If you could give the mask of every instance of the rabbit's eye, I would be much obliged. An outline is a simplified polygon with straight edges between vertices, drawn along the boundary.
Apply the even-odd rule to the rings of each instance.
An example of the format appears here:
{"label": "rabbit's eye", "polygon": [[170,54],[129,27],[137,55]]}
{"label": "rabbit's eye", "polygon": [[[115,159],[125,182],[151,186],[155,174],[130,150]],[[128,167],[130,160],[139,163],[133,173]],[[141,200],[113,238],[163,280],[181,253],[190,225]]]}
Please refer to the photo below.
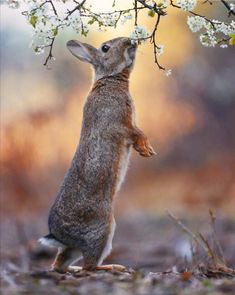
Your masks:
{"label": "rabbit's eye", "polygon": [[106,53],[109,49],[111,47],[109,46],[105,44],[105,45],[102,46],[101,50]]}

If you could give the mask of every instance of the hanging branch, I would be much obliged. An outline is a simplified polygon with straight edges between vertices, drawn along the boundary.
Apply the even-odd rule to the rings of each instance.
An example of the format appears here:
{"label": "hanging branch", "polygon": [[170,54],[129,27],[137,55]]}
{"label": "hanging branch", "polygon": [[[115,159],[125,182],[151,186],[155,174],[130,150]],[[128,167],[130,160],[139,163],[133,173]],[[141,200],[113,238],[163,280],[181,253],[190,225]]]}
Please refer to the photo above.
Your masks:
{"label": "hanging branch", "polygon": [[[189,13],[195,16],[198,16],[202,18],[211,24],[214,30],[215,30],[214,22],[208,18],[200,14],[196,13],[192,11],[188,11]],[[170,0],[170,5],[175,8],[180,9],[181,9],[181,7],[175,4],[174,4],[173,0]]]}
{"label": "hanging branch", "polygon": [[148,37],[144,39],[149,39],[151,44],[153,44],[153,47],[154,61],[157,65],[160,70],[166,70],[166,68],[161,65],[158,60],[158,50],[160,49],[156,41],[156,35],[160,21],[161,17],[166,15],[166,12],[162,9],[164,9],[164,7],[162,8],[157,6],[155,2],[153,6],[151,6],[148,4],[143,0],[136,0],[144,6],[142,7],[144,7],[157,14],[157,19],[154,26],[153,30],[149,37]]}
{"label": "hanging branch", "polygon": [[138,15],[137,4],[137,0],[135,0],[134,3],[135,16],[135,20],[134,25],[137,26],[138,20]]}
{"label": "hanging branch", "polygon": [[54,36],[51,40],[51,43],[48,45],[44,47],[49,47],[49,51],[48,56],[47,56],[43,65],[46,66],[47,66],[49,61],[54,58],[53,55],[52,50],[53,52],[53,46],[55,41],[55,37]]}
{"label": "hanging branch", "polygon": [[[166,15],[166,12],[169,7],[176,9],[185,10],[185,12],[193,16],[189,18],[187,22],[189,27],[192,32],[196,32],[204,30],[200,35],[200,41],[202,45],[211,47],[218,46],[225,48],[229,46],[235,45],[235,32],[233,20],[227,23],[219,20],[214,20],[197,12],[193,12],[195,5],[190,5],[182,7],[173,0],[169,0],[167,6],[166,2],[142,0],[132,0],[132,6],[126,9],[120,10],[115,10],[115,0],[112,0],[112,12],[97,12],[93,11],[91,6],[87,6],[87,0],[73,0],[74,7],[66,10],[66,1],[64,1],[64,15],[60,15],[59,11],[57,8],[58,3],[54,0],[46,0],[42,2],[35,0],[32,9],[21,13],[28,17],[28,22],[32,25],[35,30],[35,40],[43,40],[41,45],[34,44],[35,53],[40,53],[47,48],[48,54],[43,65],[47,66],[49,61],[53,58],[53,47],[58,34],[58,31],[70,26],[82,35],[86,36],[89,31],[88,27],[96,23],[99,29],[110,27],[116,28],[120,22],[124,23],[128,19],[134,18],[134,25],[135,29],[132,34],[137,37],[132,39],[139,43],[143,40],[148,40],[151,44],[153,49],[154,61],[160,70],[166,70],[166,74],[170,74],[170,70],[167,70],[159,63],[159,56],[163,51],[163,46],[157,44],[157,34],[162,17]],[[139,15],[140,11],[147,11],[149,16],[154,18],[155,21],[149,35],[146,28],[140,24]],[[220,0],[221,5],[225,7],[228,12],[228,17],[235,15],[234,7],[226,0]],[[202,4],[213,4],[213,0],[204,0]],[[78,13],[74,19],[70,18],[76,11]],[[203,18],[202,20],[195,18],[197,17]],[[51,25],[48,30],[47,24]],[[7,0],[2,0],[2,2],[7,2]],[[50,6],[48,10],[47,4]]]}
{"label": "hanging branch", "polygon": [[223,0],[220,0],[223,5],[227,8],[228,12],[228,17],[232,16],[231,15],[235,16],[235,14],[234,9],[233,11],[227,1]]}
{"label": "hanging branch", "polygon": [[[70,16],[77,11],[81,12],[80,13],[80,16],[85,17],[90,17],[88,18],[97,17],[95,18],[101,17],[105,15],[111,15],[118,14],[118,17],[116,21],[115,26],[116,26],[122,15],[126,13],[131,11],[135,11],[136,18],[136,22],[137,24],[137,19],[138,13],[140,10],[145,9],[145,7],[137,6],[137,0],[135,0],[136,5],[132,8],[121,10],[115,10],[111,12],[103,13],[98,14],[93,12],[88,9],[84,9],[84,5],[87,0],[84,0],[80,3],[74,0],[74,1],[77,5],[71,10],[68,11],[66,17],[62,20],[64,21],[68,20],[69,16]],[[47,45],[44,46],[44,48],[49,48],[48,54],[43,65],[47,66],[49,61],[54,58],[53,57],[53,48],[55,40],[55,36],[51,38],[51,42]],[[38,7],[40,8],[46,4],[46,3],[50,3],[53,9],[55,15],[58,16],[56,9],[52,0],[48,0],[44,2]],[[85,36],[84,25],[82,19],[81,20],[81,26],[82,34],[84,34]],[[59,29],[60,25],[56,27],[56,31],[57,30]],[[81,13],[82,8],[85,12],[86,13]],[[35,11],[39,8],[37,8],[33,10]]]}
{"label": "hanging branch", "polygon": [[150,41],[153,45],[154,56],[154,60],[160,70],[165,70],[165,68],[159,64],[158,58],[158,54],[157,51],[159,48],[156,43],[156,34],[160,20],[161,14],[158,14],[157,16],[157,20],[153,31],[151,37]]}
{"label": "hanging branch", "polygon": [[68,20],[69,16],[71,16],[76,10],[80,10],[83,6],[87,0],[83,0],[83,1],[73,8],[72,10],[68,11],[68,13],[64,20]]}
{"label": "hanging branch", "polygon": [[57,17],[57,14],[58,16],[57,11],[52,0],[49,0],[46,2],[50,3],[54,13]]}

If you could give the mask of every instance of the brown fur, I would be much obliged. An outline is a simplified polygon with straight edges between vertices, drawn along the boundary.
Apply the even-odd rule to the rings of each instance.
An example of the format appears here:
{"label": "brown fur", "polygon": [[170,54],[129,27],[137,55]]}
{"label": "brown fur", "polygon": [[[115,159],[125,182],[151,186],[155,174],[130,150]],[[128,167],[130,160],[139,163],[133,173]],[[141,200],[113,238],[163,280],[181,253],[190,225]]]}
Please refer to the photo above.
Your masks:
{"label": "brown fur", "polygon": [[59,251],[52,268],[64,271],[73,258],[74,253],[81,253],[84,259],[84,269],[94,269],[109,253],[111,249],[112,235],[114,231],[113,204],[113,198],[125,175],[131,145],[143,156],[148,157],[155,154],[144,133],[136,127],[133,101],[129,93],[129,76],[134,62],[136,47],[132,45],[129,38],[117,38],[106,42],[111,48],[106,53],[89,45],[76,41],[68,41],[68,48],[76,57],[93,65],[95,72],[95,81],[84,107],[82,128],[80,142],[70,167],[58,194],[55,202],[50,211],[49,218],[49,229],[52,236],[65,246]]}

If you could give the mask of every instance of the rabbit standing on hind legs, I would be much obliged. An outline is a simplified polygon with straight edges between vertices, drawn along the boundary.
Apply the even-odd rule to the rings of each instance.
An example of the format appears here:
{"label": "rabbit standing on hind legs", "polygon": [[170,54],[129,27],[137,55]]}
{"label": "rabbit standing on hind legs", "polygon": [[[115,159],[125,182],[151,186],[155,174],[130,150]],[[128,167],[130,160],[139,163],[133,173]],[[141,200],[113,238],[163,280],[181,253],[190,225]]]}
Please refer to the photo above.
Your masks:
{"label": "rabbit standing on hind legs", "polygon": [[[102,44],[99,49],[84,43],[72,40],[67,43],[67,47],[74,56],[81,60],[89,63],[93,66],[95,73],[95,81],[86,101],[83,112],[83,120],[80,141],[70,167],[65,177],[56,199],[50,211],[49,218],[49,234],[39,240],[42,244],[59,248],[58,253],[52,267],[55,271],[64,272],[71,270],[71,264],[83,257],[83,269],[87,270],[104,269],[112,269],[114,265],[102,265],[103,260],[109,255],[112,247],[112,240],[115,228],[115,222],[113,214],[113,199],[115,194],[119,189],[126,173],[131,146],[142,156],[149,157],[155,154],[146,137],[142,131],[136,127],[133,101],[129,93],[129,75],[133,67],[137,46],[132,44],[131,39],[122,37],[113,39]],[[118,270],[122,266],[117,266]]]}

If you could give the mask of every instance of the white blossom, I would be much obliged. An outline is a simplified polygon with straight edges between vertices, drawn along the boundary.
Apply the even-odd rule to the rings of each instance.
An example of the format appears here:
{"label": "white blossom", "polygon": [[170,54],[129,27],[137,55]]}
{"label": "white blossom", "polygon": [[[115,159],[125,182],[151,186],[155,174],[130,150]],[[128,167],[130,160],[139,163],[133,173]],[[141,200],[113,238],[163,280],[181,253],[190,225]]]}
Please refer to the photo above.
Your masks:
{"label": "white blossom", "polygon": [[208,35],[206,32],[205,34],[201,34],[199,37],[201,44],[207,47],[214,47],[217,43],[217,38],[213,35]]}
{"label": "white blossom", "polygon": [[97,30],[99,31],[97,32],[106,32],[107,30],[107,28],[105,27],[99,26]]}
{"label": "white blossom", "polygon": [[65,27],[68,26],[75,30],[78,34],[81,32],[82,26],[81,18],[79,13],[75,14],[70,15],[64,23],[62,21],[62,23]]}
{"label": "white blossom", "polygon": [[143,41],[141,40],[146,41],[144,40],[150,36],[150,34],[144,26],[138,25],[134,27],[134,31],[130,34],[130,38],[134,41],[132,42],[137,42],[138,40]]}
{"label": "white blossom", "polygon": [[162,0],[163,7],[166,8],[167,8],[167,0]]}
{"label": "white blossom", "polygon": [[164,45],[157,45],[156,50],[157,55],[162,55],[164,51]]}
{"label": "white blossom", "polygon": [[124,13],[126,14],[122,14],[121,19],[120,17],[121,24],[125,24],[127,21],[133,19],[133,15],[130,13]]}
{"label": "white blossom", "polygon": [[104,26],[108,26],[113,27],[116,25],[119,15],[119,13],[112,13],[108,14],[108,13],[106,14],[101,14],[97,17],[98,21],[104,25]]}
{"label": "white blossom", "polygon": [[35,53],[36,55],[40,55],[40,54],[44,53],[44,46],[37,46],[35,49]]}
{"label": "white blossom", "polygon": [[187,23],[189,27],[192,32],[197,32],[202,29],[205,25],[206,22],[204,18],[199,16],[188,16],[187,21]]}
{"label": "white blossom", "polygon": [[177,0],[177,2],[176,2],[179,7],[180,5],[181,9],[182,9],[186,11],[191,11],[196,7],[197,1],[198,0]]}
{"label": "white blossom", "polygon": [[[0,4],[7,4],[10,8],[27,7],[23,14],[30,25],[32,29],[32,41],[30,45],[34,50],[36,54],[42,54],[47,47],[52,46],[53,41],[60,32],[69,27],[78,34],[86,36],[88,34],[90,26],[96,25],[99,31],[105,32],[109,26],[115,28],[119,23],[123,24],[134,18],[135,12],[133,8],[119,11],[111,11],[110,13],[93,11],[91,5],[88,0],[81,9],[75,9],[74,3],[77,1],[69,0],[57,0],[53,1],[37,0],[0,0]],[[193,33],[200,32],[199,39],[202,45],[209,47],[217,46],[221,48],[226,48],[234,43],[235,25],[235,21],[228,18],[227,22],[221,21],[214,19],[210,19],[197,15],[187,17],[187,23],[189,28]],[[130,36],[132,43],[139,43],[150,38],[151,35],[143,25],[136,25]],[[191,11],[197,6],[197,0],[175,0],[174,3],[181,9],[185,11]],[[148,4],[152,7],[157,7],[165,10],[170,4],[170,0],[147,0]],[[156,45],[155,50],[155,57],[163,54],[164,50],[164,45]],[[228,1],[230,12],[235,10],[235,4]],[[171,75],[171,69],[164,71],[167,76]],[[155,17],[154,12],[151,16]],[[140,23],[141,18],[137,19]]]}
{"label": "white blossom", "polygon": [[[209,47],[213,47],[220,44],[223,39],[229,39],[230,35],[235,33],[235,21],[232,20],[230,23],[226,23],[218,20],[213,19],[211,20],[210,21],[202,17],[196,16],[189,16],[187,20],[187,24],[192,32],[204,31],[200,34],[199,38],[202,45]],[[227,47],[225,43],[224,43],[219,47],[225,48]],[[228,38],[223,38],[225,37],[222,35],[224,35]]]}
{"label": "white blossom", "polygon": [[172,70],[170,69],[166,70],[165,69],[165,74],[168,78],[172,73]]}
{"label": "white blossom", "polygon": [[231,24],[226,24],[223,22],[219,22],[215,20],[213,20],[216,31],[219,32],[224,33],[222,34],[228,35],[234,33],[235,29],[234,24],[235,26],[235,22],[233,21],[232,20]]}
{"label": "white blossom", "polygon": [[1,1],[1,3],[5,3],[6,4],[11,8],[12,8],[16,9],[20,7],[20,1],[16,0],[7,0],[5,1]]}

